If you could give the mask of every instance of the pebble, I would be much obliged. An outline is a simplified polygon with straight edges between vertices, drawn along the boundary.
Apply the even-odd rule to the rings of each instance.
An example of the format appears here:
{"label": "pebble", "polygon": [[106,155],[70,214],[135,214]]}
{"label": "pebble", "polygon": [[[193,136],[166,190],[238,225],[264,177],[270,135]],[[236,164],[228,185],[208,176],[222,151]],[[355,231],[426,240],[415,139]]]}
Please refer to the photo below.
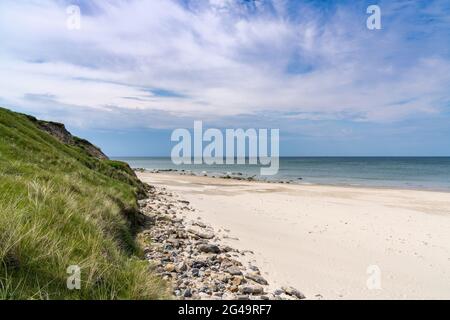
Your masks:
{"label": "pebble", "polygon": [[235,276],[237,275],[241,275],[243,274],[241,270],[236,267],[230,267],[225,270],[225,272],[226,272],[230,274]]}
{"label": "pebble", "polygon": [[175,271],[175,265],[174,265],[171,263],[170,263],[165,266],[165,270],[168,272],[172,272]]}
{"label": "pebble", "polygon": [[259,284],[264,285],[268,285],[268,283],[266,279],[265,279],[261,276],[255,273],[247,273],[245,276],[246,278],[254,281]]}
{"label": "pebble", "polygon": [[192,227],[188,229],[188,233],[189,232],[201,238],[206,239],[210,239],[214,238],[214,234],[210,232],[205,231]]}
{"label": "pebble", "polygon": [[262,286],[252,285],[247,285],[239,287],[239,291],[243,294],[251,294],[256,295],[265,293],[264,292],[264,290]]}
{"label": "pebble", "polygon": [[209,253],[215,253],[217,254],[221,252],[220,248],[216,245],[210,244],[203,244],[197,247],[200,252]]}
{"label": "pebble", "polygon": [[183,295],[185,298],[189,298],[193,296],[192,295],[191,288],[190,290],[189,288],[185,290]]}
{"label": "pebble", "polygon": [[298,290],[292,287],[282,287],[282,289],[287,295],[297,297],[295,298],[301,299],[305,299],[306,297]]}

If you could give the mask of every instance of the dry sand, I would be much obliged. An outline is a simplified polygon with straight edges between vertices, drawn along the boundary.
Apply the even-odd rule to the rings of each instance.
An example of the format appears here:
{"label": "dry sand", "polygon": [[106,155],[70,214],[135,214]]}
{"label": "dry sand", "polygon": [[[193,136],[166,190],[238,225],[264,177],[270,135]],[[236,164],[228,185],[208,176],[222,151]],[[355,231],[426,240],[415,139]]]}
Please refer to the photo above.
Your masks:
{"label": "dry sand", "polygon": [[[228,237],[229,244],[239,249],[248,249],[255,253],[252,258],[262,270],[265,277],[274,288],[289,284],[302,291],[310,299],[450,299],[450,193],[425,191],[346,187],[272,184],[260,182],[247,182],[212,178],[166,174],[138,173],[142,180],[153,185],[164,186],[190,202],[197,212],[193,213]],[[381,288],[376,288],[378,269]],[[374,284],[369,290],[367,282]]]}

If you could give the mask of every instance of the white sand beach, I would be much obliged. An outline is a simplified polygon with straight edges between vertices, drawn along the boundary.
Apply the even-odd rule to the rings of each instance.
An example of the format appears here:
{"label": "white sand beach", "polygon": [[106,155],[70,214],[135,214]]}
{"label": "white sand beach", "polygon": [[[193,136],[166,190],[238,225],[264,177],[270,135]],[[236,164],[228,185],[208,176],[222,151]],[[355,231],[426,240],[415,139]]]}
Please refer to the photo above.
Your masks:
{"label": "white sand beach", "polygon": [[[196,210],[192,215],[198,216],[227,238],[227,242],[235,248],[253,250],[253,258],[272,287],[291,285],[299,289],[310,299],[450,299],[450,193],[426,191],[305,185],[292,185],[249,182],[172,174],[138,173],[139,177],[147,183],[165,187],[189,201]],[[368,289],[367,280],[377,276],[366,272],[380,269],[380,288]]]}

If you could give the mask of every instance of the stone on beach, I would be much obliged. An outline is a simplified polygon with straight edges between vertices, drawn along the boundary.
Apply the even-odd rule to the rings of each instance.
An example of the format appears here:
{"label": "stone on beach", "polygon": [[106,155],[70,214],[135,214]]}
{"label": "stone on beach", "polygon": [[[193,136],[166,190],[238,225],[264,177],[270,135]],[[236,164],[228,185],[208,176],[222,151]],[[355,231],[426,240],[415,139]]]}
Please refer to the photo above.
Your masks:
{"label": "stone on beach", "polygon": [[230,267],[225,270],[225,272],[226,272],[234,276],[238,276],[243,274],[241,270],[239,268],[235,267]]}
{"label": "stone on beach", "polygon": [[292,287],[282,287],[282,290],[288,295],[293,296],[299,299],[304,299],[306,298],[303,293],[302,293],[298,290]]}
{"label": "stone on beach", "polygon": [[265,279],[261,276],[255,273],[246,273],[245,276],[245,278],[252,280],[257,283],[263,285],[268,285],[268,283],[266,279]]}
{"label": "stone on beach", "polygon": [[264,290],[262,286],[254,285],[244,285],[239,287],[239,292],[241,292],[243,294],[251,294],[256,295],[263,294],[264,292]]}
{"label": "stone on beach", "polygon": [[201,238],[206,239],[210,239],[214,238],[214,234],[210,232],[204,231],[198,228],[192,227],[188,229],[188,233],[189,232]]}
{"label": "stone on beach", "polygon": [[220,248],[216,245],[212,244],[201,244],[203,245],[199,245],[198,248],[199,251],[205,253],[215,253],[217,254],[221,252]]}
{"label": "stone on beach", "polygon": [[171,263],[170,263],[165,266],[165,270],[168,272],[172,272],[175,271],[175,265],[174,265]]}

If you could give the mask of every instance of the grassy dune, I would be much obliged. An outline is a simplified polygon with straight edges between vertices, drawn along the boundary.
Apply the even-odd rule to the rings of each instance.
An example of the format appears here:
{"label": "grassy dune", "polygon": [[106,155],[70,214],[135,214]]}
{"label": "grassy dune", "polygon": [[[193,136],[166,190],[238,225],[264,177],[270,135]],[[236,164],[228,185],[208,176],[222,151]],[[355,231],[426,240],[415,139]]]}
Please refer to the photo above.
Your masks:
{"label": "grassy dune", "polygon": [[[166,297],[165,285],[149,271],[147,262],[140,259],[142,254],[135,240],[135,234],[140,216],[137,210],[137,200],[143,193],[145,188],[127,165],[120,162],[98,159],[88,154],[82,144],[67,145],[39,128],[38,124],[32,118],[0,108],[0,299],[154,299]],[[67,290],[67,268],[71,265],[81,266],[81,290]],[[76,142],[85,141],[75,138]]]}

